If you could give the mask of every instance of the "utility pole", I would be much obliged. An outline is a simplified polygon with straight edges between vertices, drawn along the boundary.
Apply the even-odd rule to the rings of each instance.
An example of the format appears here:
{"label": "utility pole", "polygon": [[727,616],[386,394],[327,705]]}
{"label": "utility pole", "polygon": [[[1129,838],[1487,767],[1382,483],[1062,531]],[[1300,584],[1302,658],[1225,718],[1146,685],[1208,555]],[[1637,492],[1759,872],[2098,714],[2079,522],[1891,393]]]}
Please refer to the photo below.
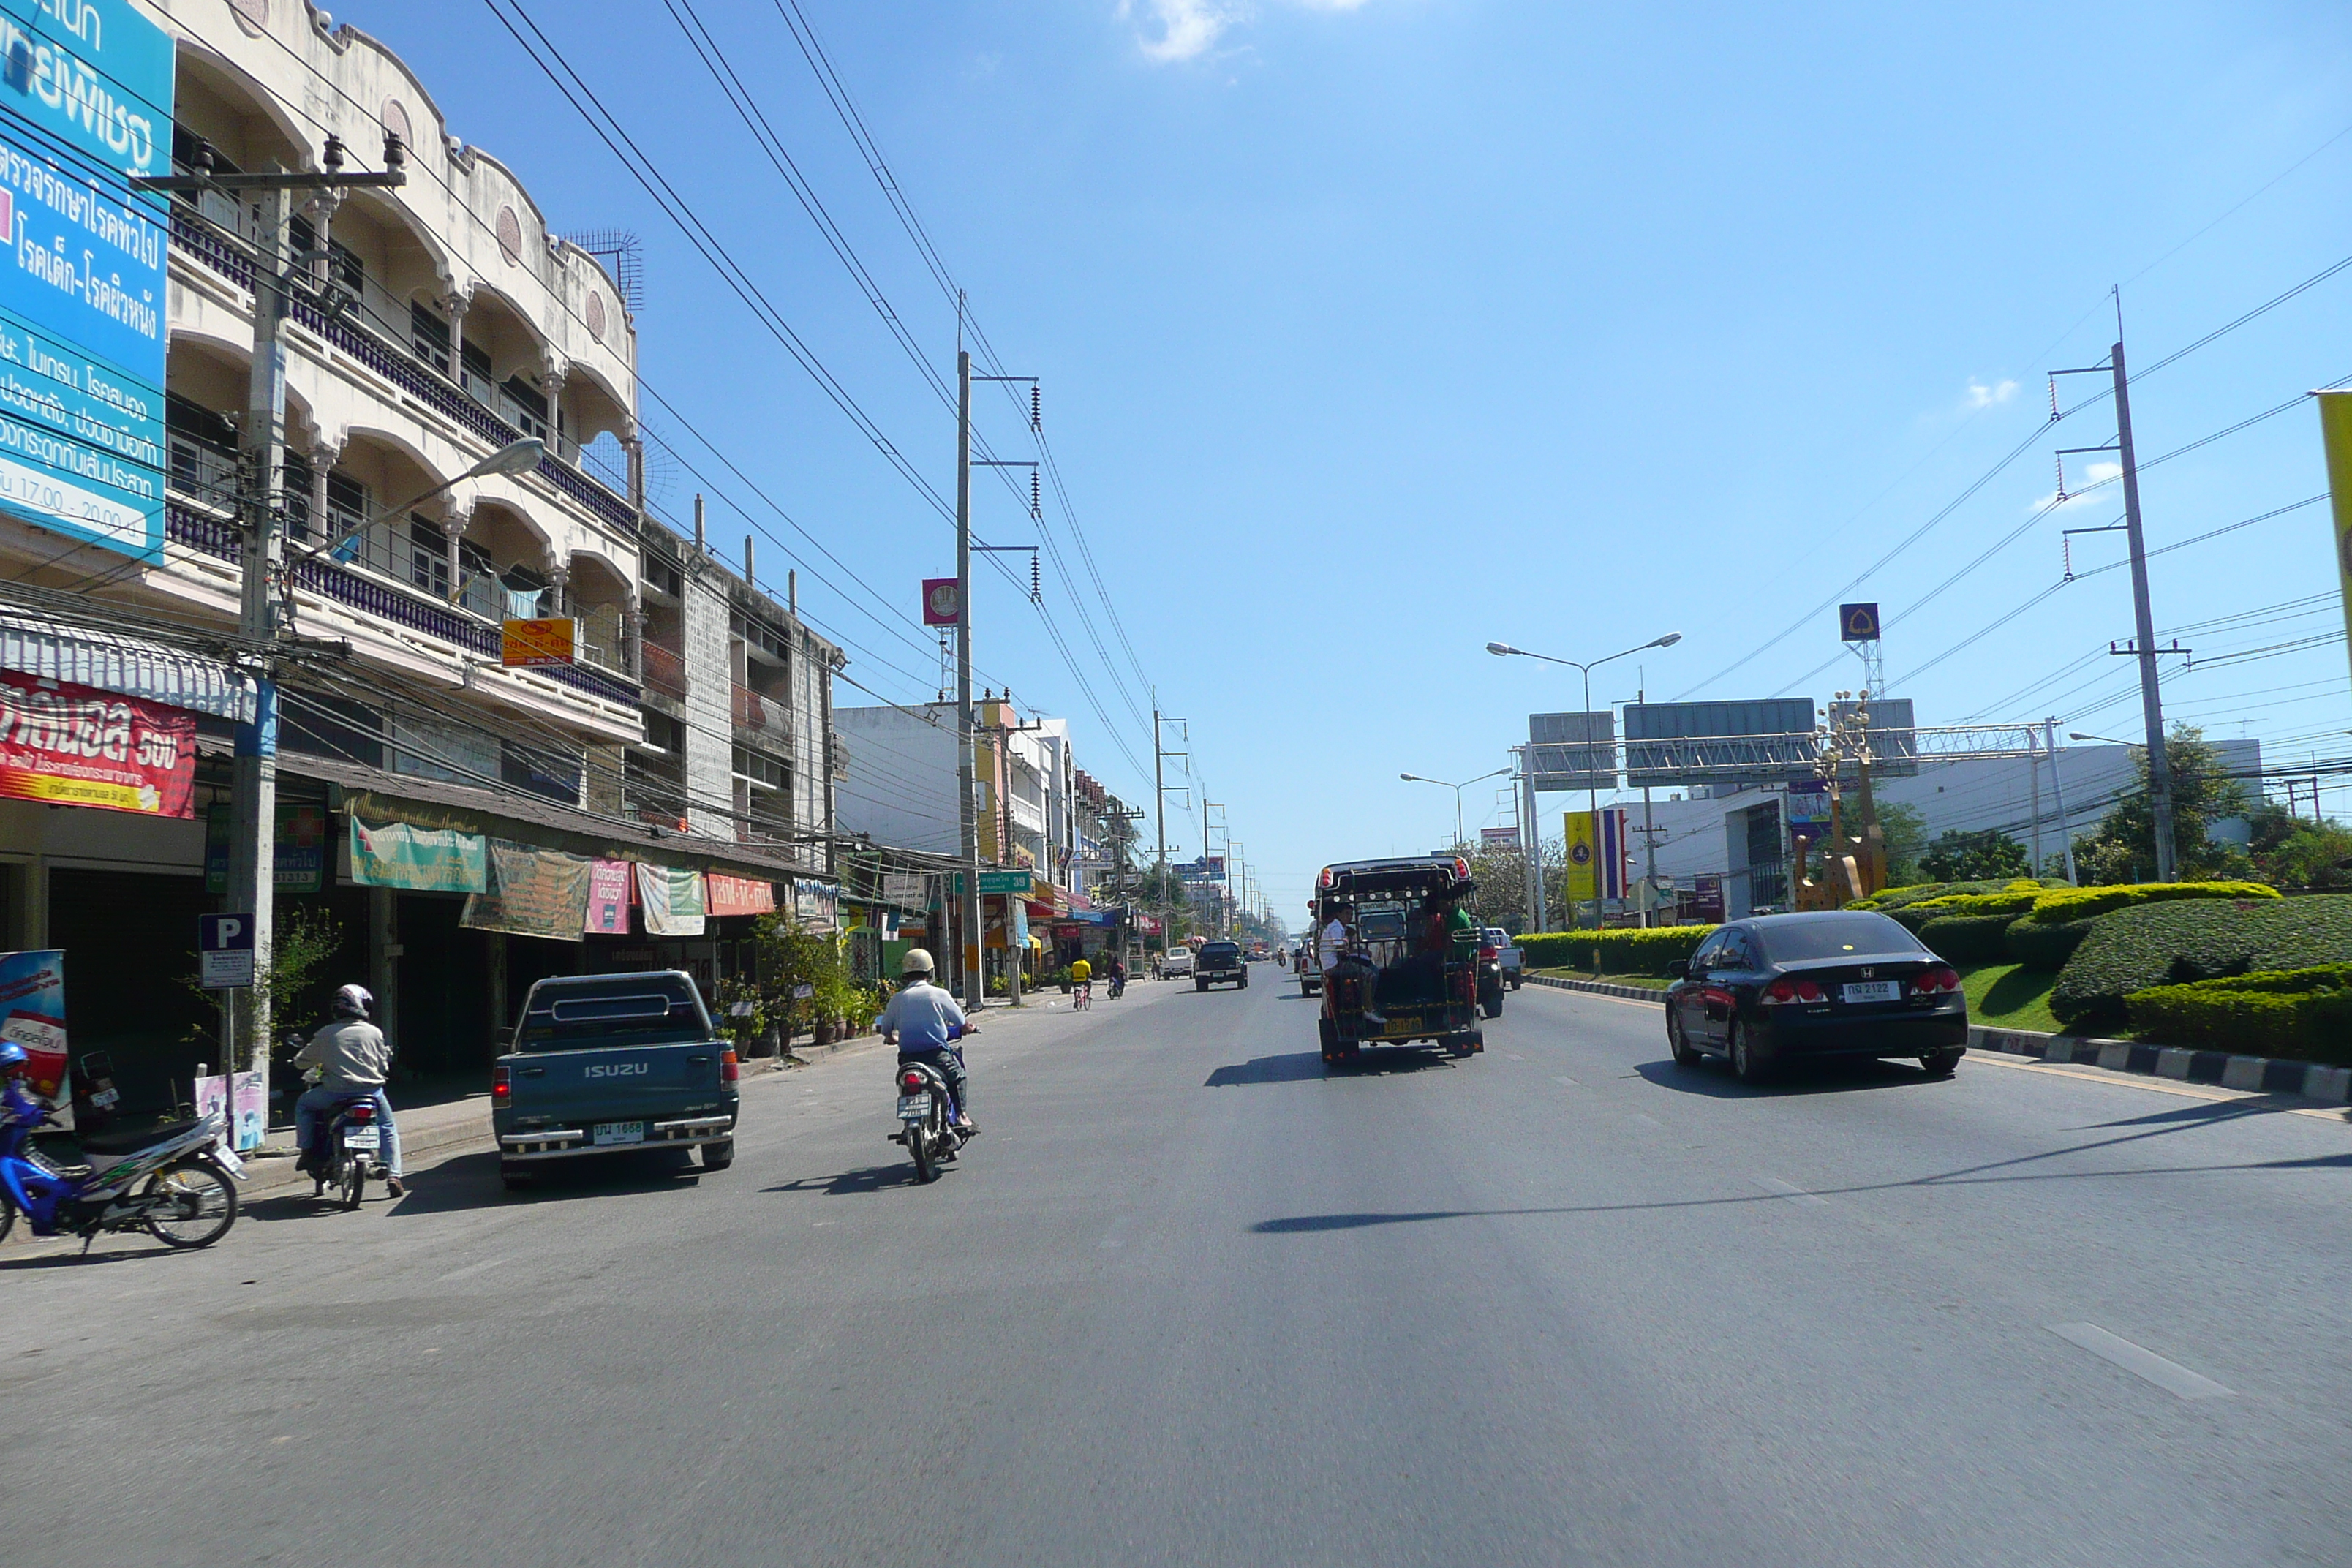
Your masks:
{"label": "utility pole", "polygon": [[1546,912],[1534,781],[1532,747],[1524,746],[1512,749],[1520,764],[1518,813],[1521,820],[1520,842],[1526,887],[1526,900],[1534,932],[1541,933],[1546,928]]}
{"label": "utility pole", "polygon": [[2128,400],[2128,378],[2117,295],[2118,336],[2105,364],[2051,372],[2053,419],[2058,417],[2055,375],[2106,372],[2112,378],[2117,424],[2116,440],[2111,447],[2059,449],[2059,493],[2064,499],[2063,458],[2070,453],[2111,450],[2118,454],[2125,500],[2125,525],[2134,599],[2135,637],[2129,647],[2110,647],[2110,653],[2133,655],[2138,663],[2158,881],[2177,879],[2177,861],[2171,777],[2164,731],[2157,658],[2159,652],[2187,652],[2176,646],[2158,651],[2155,643],[2135,450]]}
{"label": "utility pole", "polygon": [[976,791],[976,719],[971,700],[971,355],[961,344],[962,311],[959,296],[959,409],[957,499],[958,664],[959,766],[961,809],[961,854],[966,889],[960,907],[960,966],[964,976],[963,1001],[968,1012],[978,1014],[985,994]]}
{"label": "utility pole", "polygon": [[2044,725],[2045,745],[2052,771],[2054,802],[2064,856],[2067,879],[2070,885],[2079,885],[2070,824],[2063,797],[2057,752],[2055,747],[2054,717],[2046,717]]}
{"label": "utility pole", "polygon": [[[1188,723],[1184,719],[1165,717],[1157,707],[1155,693],[1154,721],[1155,773],[1155,811],[1158,837],[1158,879],[1156,886],[1160,909],[1164,923],[1171,917],[1174,907],[1167,893],[1168,857],[1165,805],[1164,759],[1170,755],[1187,757],[1187,752],[1167,752],[1162,742],[1162,728],[1167,722]],[[1162,952],[1166,950],[1171,933],[1162,926]]]}
{"label": "utility pole", "polygon": [[[214,190],[254,197],[253,334],[247,406],[240,428],[240,637],[249,645],[275,644],[286,632],[280,619],[284,542],[280,528],[287,395],[283,329],[299,268],[326,258],[331,214],[347,187],[394,188],[404,184],[405,152],[398,137],[386,136],[383,173],[345,174],[343,143],[331,134],[323,144],[320,174],[215,174],[211,145],[199,142],[191,175],[135,178],[131,184],[138,190],[193,195]],[[233,1075],[240,1056],[261,1079],[266,1107],[272,1020],[268,981],[274,945],[276,764],[278,710],[275,660],[264,653],[257,675],[256,720],[236,729],[233,763],[231,846],[226,891],[232,911],[249,914],[254,942],[255,985],[229,995],[233,1048],[226,1064]],[[296,258],[288,255],[289,196],[310,192],[326,199],[316,231],[317,252]]]}
{"label": "utility pole", "polygon": [[2164,730],[2135,452],[2130,417],[2125,348],[2119,334],[2111,354],[2131,578],[2135,600],[2136,650],[2138,661],[2158,881],[2170,882],[2178,878],[2171,783]]}

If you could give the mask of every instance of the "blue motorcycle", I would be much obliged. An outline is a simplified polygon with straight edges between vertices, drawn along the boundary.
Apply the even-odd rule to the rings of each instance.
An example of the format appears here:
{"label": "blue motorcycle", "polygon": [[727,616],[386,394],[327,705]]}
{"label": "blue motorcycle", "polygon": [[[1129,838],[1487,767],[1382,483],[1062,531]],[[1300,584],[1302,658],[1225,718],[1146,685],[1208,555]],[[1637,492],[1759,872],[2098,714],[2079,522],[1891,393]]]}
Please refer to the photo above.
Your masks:
{"label": "blue motorcycle", "polygon": [[[899,1062],[897,1072],[898,1132],[887,1135],[887,1141],[903,1144],[913,1160],[919,1183],[928,1184],[936,1179],[940,1163],[953,1161],[971,1135],[956,1127],[959,1110],[944,1072],[930,1062],[918,1059]],[[978,1032],[976,1026],[951,1026],[949,1049],[961,1059],[961,1038]]]}
{"label": "blue motorcycle", "polygon": [[89,1164],[58,1165],[32,1146],[33,1134],[42,1127],[58,1125],[47,1109],[30,1097],[11,1071],[0,1094],[0,1242],[5,1242],[21,1210],[35,1236],[79,1235],[87,1247],[101,1232],[145,1230],[175,1249],[206,1247],[226,1234],[239,1212],[236,1182],[244,1178],[244,1164],[226,1144],[226,1121],[220,1112],[139,1132],[99,1135],[79,1141]]}

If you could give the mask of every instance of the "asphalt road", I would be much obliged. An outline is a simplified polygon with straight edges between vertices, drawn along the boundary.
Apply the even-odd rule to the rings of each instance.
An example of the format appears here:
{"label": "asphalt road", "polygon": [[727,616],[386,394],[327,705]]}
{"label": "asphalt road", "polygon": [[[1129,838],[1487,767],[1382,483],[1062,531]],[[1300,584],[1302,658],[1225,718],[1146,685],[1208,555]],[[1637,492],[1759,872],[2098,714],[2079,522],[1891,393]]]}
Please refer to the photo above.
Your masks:
{"label": "asphalt road", "polygon": [[983,1139],[934,1186],[917,1188],[888,1131],[887,1056],[856,1053],[749,1085],[739,1163],[709,1176],[646,1155],[509,1199],[480,1153],[422,1172],[409,1198],[347,1215],[269,1198],[212,1252],[178,1257],[133,1240],[85,1259],[26,1248],[0,1263],[0,1384],[13,1436],[0,1507],[17,1551],[104,1564],[1216,1563],[2254,1565],[2352,1563],[2352,1363],[2340,1347],[2352,1253],[2352,1130],[2338,1117],[1972,1058],[1947,1082],[1901,1064],[1813,1074],[1771,1093],[1667,1065],[1656,1008],[1533,989],[1515,994],[1479,1059],[1418,1058],[1327,1079],[1314,1053],[1312,1007],[1264,965],[1245,994],[1137,984],[1120,1003],[993,1017],[972,1050]]}

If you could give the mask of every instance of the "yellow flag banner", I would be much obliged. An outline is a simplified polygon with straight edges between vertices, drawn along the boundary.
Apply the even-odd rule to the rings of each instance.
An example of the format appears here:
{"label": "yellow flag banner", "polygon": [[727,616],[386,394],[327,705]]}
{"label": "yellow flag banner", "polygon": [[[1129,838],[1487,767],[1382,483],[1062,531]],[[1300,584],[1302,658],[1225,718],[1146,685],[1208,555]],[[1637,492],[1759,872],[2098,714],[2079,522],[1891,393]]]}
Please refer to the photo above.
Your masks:
{"label": "yellow flag banner", "polygon": [[2324,447],[2331,499],[2334,551],[2348,633],[2352,633],[2352,390],[2316,392],[2321,417]]}
{"label": "yellow flag banner", "polygon": [[1593,834],[1593,817],[1584,811],[1565,814],[1566,876],[1566,896],[1571,903],[1595,899],[1595,878],[1598,858]]}

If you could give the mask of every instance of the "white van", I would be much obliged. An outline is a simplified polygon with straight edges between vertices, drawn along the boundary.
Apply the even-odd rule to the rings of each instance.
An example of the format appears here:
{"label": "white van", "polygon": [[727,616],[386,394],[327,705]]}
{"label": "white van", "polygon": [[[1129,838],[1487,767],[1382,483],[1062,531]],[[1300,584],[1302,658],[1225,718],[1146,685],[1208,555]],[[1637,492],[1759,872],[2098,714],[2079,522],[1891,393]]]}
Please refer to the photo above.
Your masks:
{"label": "white van", "polygon": [[1194,973],[1194,953],[1189,946],[1179,945],[1171,949],[1162,955],[1160,973],[1163,978],[1190,977]]}

